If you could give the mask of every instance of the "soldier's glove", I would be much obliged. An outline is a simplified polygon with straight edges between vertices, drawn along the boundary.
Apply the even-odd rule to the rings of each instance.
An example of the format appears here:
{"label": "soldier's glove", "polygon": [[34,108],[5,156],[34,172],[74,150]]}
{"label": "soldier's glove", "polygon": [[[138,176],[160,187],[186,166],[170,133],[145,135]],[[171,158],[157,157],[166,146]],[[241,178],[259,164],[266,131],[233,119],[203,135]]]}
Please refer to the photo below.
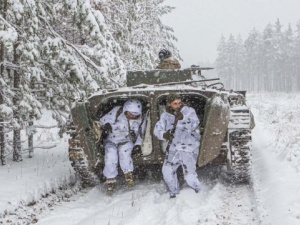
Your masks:
{"label": "soldier's glove", "polygon": [[183,118],[183,114],[179,111],[174,111],[174,115],[176,120],[182,120]]}
{"label": "soldier's glove", "polygon": [[137,139],[137,135],[135,134],[134,130],[129,130],[130,137],[133,143],[135,143]]}
{"label": "soldier's glove", "polygon": [[139,145],[135,145],[132,150],[132,155],[136,155],[137,156],[142,155],[141,146]]}
{"label": "soldier's glove", "polygon": [[174,137],[174,135],[169,132],[171,131],[168,131],[163,134],[163,138],[168,141],[172,141]]}
{"label": "soldier's glove", "polygon": [[112,133],[112,127],[110,123],[106,123],[103,127],[102,137],[105,139],[110,134],[108,133]]}

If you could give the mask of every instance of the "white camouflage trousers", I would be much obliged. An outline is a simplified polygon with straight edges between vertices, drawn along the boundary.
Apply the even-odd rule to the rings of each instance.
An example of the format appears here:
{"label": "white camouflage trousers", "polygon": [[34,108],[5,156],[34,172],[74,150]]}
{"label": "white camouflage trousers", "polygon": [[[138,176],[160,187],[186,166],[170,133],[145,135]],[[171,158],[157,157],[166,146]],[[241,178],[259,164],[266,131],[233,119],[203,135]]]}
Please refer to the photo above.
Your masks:
{"label": "white camouflage trousers", "polygon": [[125,144],[121,145],[117,145],[109,141],[108,140],[105,144],[105,164],[103,173],[106,178],[115,178],[118,174],[118,163],[120,163],[121,170],[125,173],[134,171],[133,170],[133,162],[131,156],[133,146],[133,142],[128,142]]}
{"label": "white camouflage trousers", "polygon": [[199,191],[201,186],[196,171],[196,163],[198,155],[198,153],[191,152],[177,151],[170,151],[167,159],[165,159],[162,169],[163,176],[171,194],[179,194],[180,190],[179,184],[176,172],[179,166],[183,166],[183,170],[184,178],[188,185],[195,190]]}

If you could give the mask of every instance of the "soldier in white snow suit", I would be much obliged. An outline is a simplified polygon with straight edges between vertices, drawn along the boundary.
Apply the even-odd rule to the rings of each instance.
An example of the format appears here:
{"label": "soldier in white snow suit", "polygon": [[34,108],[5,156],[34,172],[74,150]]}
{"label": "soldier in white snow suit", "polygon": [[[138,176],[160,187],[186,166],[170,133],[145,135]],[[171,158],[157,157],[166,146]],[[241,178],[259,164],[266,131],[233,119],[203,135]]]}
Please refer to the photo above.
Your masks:
{"label": "soldier in white snow suit", "polygon": [[180,191],[178,180],[176,172],[179,166],[182,166],[184,177],[188,185],[195,190],[196,194],[200,189],[200,183],[196,171],[196,163],[199,151],[200,141],[199,120],[194,109],[190,107],[181,105],[181,96],[177,94],[170,94],[167,98],[167,104],[166,111],[162,113],[160,120],[156,123],[154,131],[155,136],[160,140],[164,140],[168,142],[168,145],[166,151],[166,158],[163,165],[162,171],[164,179],[169,189],[171,198],[174,198]]}
{"label": "soldier in white snow suit", "polygon": [[141,154],[141,147],[146,127],[146,119],[142,114],[142,103],[138,100],[127,100],[123,106],[116,106],[108,113],[100,119],[101,123],[104,124],[103,129],[105,152],[105,165],[103,173],[107,180],[107,192],[111,194],[114,190],[116,181],[115,178],[118,174],[118,161],[123,172],[124,172],[126,184],[130,187],[134,185],[132,174],[134,168],[131,155],[134,154]]}

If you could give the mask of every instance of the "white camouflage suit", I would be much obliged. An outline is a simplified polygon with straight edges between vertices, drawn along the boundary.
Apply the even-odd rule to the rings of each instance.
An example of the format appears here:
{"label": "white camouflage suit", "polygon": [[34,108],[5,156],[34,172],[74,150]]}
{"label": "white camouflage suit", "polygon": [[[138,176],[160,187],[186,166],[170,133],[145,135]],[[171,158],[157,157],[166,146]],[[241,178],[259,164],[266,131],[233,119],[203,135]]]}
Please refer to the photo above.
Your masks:
{"label": "white camouflage suit", "polygon": [[[178,121],[172,142],[169,149],[169,153],[167,157],[164,162],[162,170],[163,175],[164,179],[168,186],[171,195],[179,194],[180,190],[176,172],[179,166],[183,166],[184,177],[188,185],[195,190],[198,191],[200,190],[200,182],[197,175],[196,170],[196,163],[199,151],[200,141],[200,133],[198,128],[200,123],[195,111],[192,107],[183,106],[181,110],[180,110],[183,115],[183,119]],[[155,136],[160,140],[164,140],[163,135],[166,132],[172,130],[175,122],[175,116],[165,111],[162,114],[159,121],[156,123],[154,131]]]}
{"label": "white camouflage suit", "polygon": [[[115,178],[118,174],[118,160],[120,163],[120,167],[124,173],[133,172],[133,164],[131,156],[132,150],[135,145],[141,145],[143,141],[143,137],[145,132],[146,126],[146,119],[142,119],[142,103],[138,100],[127,100],[124,105],[122,113],[117,118],[117,113],[121,106],[116,106],[107,114],[100,119],[101,123],[105,124],[109,122],[112,128],[112,132],[107,137],[104,142],[105,148],[105,165],[103,173],[106,178]],[[137,120],[127,119],[125,112],[127,111],[135,115],[141,115]],[[133,130],[137,138],[135,142],[130,136],[129,131],[129,125],[131,130]]]}

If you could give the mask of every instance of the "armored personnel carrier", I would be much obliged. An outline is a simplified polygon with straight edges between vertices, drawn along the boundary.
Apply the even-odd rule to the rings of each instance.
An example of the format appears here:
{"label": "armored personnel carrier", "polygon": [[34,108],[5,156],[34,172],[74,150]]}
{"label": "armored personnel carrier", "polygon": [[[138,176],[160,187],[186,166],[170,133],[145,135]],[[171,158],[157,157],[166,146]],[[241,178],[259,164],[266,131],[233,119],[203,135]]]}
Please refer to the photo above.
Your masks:
{"label": "armored personnel carrier", "polygon": [[69,141],[69,157],[75,170],[81,178],[82,182],[85,186],[95,185],[99,176],[101,177],[104,164],[104,157],[103,142],[101,138],[101,126],[98,121],[115,106],[122,105],[127,99],[139,99],[143,106],[143,113],[147,113],[147,126],[144,141],[142,147],[142,155],[134,156],[133,161],[135,167],[142,165],[155,165],[159,167],[163,164],[166,146],[164,142],[158,140],[153,134],[154,127],[165,107],[167,94],[176,93],[181,94],[183,103],[195,109],[201,124],[200,131],[202,135],[197,166],[202,167],[208,164],[226,165],[233,182],[237,183],[250,182],[251,131],[254,126],[254,120],[245,98],[246,92],[240,91],[225,90],[219,79],[205,79],[201,74],[201,70],[207,70],[212,68],[193,67],[188,69],[172,70],[128,71],[127,76],[127,87],[116,89],[100,90],[92,95],[85,101],[75,102],[71,110],[71,118],[68,124],[68,132],[71,137]]}

